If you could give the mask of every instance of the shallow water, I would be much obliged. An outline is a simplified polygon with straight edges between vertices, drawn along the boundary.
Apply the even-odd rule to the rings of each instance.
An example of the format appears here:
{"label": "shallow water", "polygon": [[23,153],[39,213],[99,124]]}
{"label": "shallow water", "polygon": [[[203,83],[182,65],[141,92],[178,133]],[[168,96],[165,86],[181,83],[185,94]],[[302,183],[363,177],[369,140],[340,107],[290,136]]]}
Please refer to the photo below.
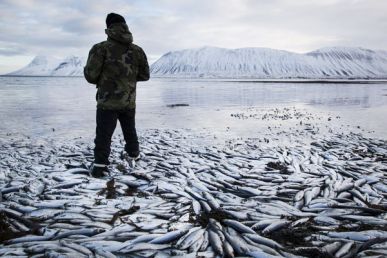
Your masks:
{"label": "shallow water", "polygon": [[[197,80],[152,79],[148,82],[139,83],[137,93],[137,126],[139,130],[154,128],[189,128],[195,130],[205,130],[220,136],[224,135],[254,137],[267,130],[268,126],[283,130],[296,125],[301,121],[322,127],[325,125],[342,130],[356,130],[378,137],[387,139],[387,84],[345,84],[315,83],[311,84],[299,83],[262,83]],[[45,137],[52,136],[93,138],[95,128],[95,86],[88,84],[82,77],[0,77],[0,137],[20,135],[35,137]],[[277,108],[283,113],[301,112],[305,114],[301,119],[274,117],[262,121],[262,114],[271,113]],[[171,108],[166,105],[178,103],[190,104],[189,106]],[[243,119],[235,118],[230,114],[244,114],[248,116]],[[291,111],[285,110],[291,107]]]}

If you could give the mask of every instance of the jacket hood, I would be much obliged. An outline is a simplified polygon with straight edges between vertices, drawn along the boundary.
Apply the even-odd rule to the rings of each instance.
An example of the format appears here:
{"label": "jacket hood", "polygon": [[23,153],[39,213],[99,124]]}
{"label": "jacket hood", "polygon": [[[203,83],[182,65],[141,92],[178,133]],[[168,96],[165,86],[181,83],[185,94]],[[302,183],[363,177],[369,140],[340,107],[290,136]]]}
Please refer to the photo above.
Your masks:
{"label": "jacket hood", "polygon": [[105,32],[108,36],[108,38],[112,39],[121,43],[128,44],[132,43],[133,41],[133,37],[131,32],[130,32],[128,27],[127,24],[123,23],[118,23],[110,25],[112,26],[109,27],[111,28],[105,29]]}

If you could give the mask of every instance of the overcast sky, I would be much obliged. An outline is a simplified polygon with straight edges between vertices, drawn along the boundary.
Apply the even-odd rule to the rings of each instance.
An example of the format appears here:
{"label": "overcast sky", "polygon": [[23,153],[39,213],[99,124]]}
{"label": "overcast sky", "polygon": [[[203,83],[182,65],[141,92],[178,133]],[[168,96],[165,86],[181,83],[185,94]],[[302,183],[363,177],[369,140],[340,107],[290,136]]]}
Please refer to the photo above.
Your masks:
{"label": "overcast sky", "polygon": [[387,49],[387,1],[383,0],[120,0],[100,1],[67,0],[59,1],[35,0],[0,0],[0,74],[12,71],[25,65],[36,55],[45,55],[63,57],[70,55],[87,56],[88,51],[92,45],[105,39],[104,31],[106,14],[110,12],[117,12],[124,16],[134,36],[134,42],[144,48],[151,63],[167,51],[206,46],[216,46],[229,48],[252,47],[266,47],[297,52],[305,52],[328,46],[359,46],[375,49]]}

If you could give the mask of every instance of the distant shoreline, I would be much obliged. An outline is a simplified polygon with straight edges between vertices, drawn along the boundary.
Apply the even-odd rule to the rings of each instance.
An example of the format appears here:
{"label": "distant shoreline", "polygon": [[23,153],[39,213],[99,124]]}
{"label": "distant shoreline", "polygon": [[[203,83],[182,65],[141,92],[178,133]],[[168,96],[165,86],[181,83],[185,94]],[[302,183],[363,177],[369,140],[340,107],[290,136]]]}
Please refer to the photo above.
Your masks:
{"label": "distant shoreline", "polygon": [[316,79],[307,79],[303,80],[295,79],[288,79],[284,80],[227,80],[227,82],[234,82],[255,83],[311,83],[309,84],[318,83],[332,83],[351,84],[382,84],[387,83],[387,80],[358,80],[344,79],[336,80]]}
{"label": "distant shoreline", "polygon": [[[271,79],[249,78],[200,78],[178,77],[162,77],[156,76],[158,77],[151,77],[151,79],[181,80],[183,81],[187,80],[192,81],[207,81],[229,82],[252,83],[311,83],[309,84],[318,83],[331,83],[354,84],[382,84],[387,83],[387,79],[344,79],[316,79],[298,78],[290,79],[292,78],[284,79]],[[0,77],[8,77],[23,78],[27,77],[36,78],[80,78],[84,76],[51,76],[29,75],[0,75]]]}
{"label": "distant shoreline", "polygon": [[55,78],[59,77],[57,78],[78,78],[83,77],[82,75],[76,76],[56,76],[40,75],[10,75],[4,74],[6,75],[0,75],[0,77],[42,77]]}

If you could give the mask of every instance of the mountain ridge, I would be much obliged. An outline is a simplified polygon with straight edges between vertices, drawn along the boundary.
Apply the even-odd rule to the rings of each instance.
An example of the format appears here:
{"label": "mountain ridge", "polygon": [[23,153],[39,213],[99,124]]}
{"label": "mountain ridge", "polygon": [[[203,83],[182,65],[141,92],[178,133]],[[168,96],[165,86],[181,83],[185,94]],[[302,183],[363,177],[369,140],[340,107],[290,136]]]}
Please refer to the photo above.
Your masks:
{"label": "mountain ridge", "polygon": [[387,78],[387,52],[382,50],[374,50],[362,48],[344,47],[328,47],[301,54],[283,50],[278,50],[267,48],[253,48],[255,47],[231,49],[205,46],[205,47],[168,52],[150,66],[152,74],[157,77],[209,78],[240,78],[263,79],[353,79],[383,79]]}
{"label": "mountain ridge", "polygon": [[[284,50],[279,50],[268,48],[251,47],[231,49],[209,46],[204,46],[199,48],[187,49],[167,52],[151,65],[150,69],[153,77],[194,78],[256,79],[387,79],[387,51],[381,50],[374,50],[358,47],[326,47],[303,53],[297,53]],[[71,56],[61,59],[39,55],[34,58],[28,65],[16,71],[6,74],[10,76],[83,76],[83,68],[86,61],[86,57]]]}
{"label": "mountain ridge", "polygon": [[11,76],[83,76],[83,67],[87,58],[72,55],[67,57],[63,59],[42,55],[38,55],[26,66],[13,72],[4,75]]}

